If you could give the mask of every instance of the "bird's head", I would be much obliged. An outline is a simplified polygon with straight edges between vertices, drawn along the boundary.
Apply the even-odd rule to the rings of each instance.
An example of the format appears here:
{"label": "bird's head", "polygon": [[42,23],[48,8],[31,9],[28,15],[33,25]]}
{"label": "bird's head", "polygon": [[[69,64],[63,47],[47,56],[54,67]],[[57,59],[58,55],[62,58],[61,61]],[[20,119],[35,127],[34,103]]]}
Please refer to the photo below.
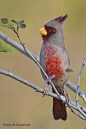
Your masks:
{"label": "bird's head", "polygon": [[52,20],[44,25],[39,31],[42,35],[44,43],[45,42],[54,43],[55,44],[59,44],[60,41],[61,43],[63,39],[64,42],[64,36],[62,26],[63,23],[68,16],[67,13],[65,16],[61,16],[57,18]]}

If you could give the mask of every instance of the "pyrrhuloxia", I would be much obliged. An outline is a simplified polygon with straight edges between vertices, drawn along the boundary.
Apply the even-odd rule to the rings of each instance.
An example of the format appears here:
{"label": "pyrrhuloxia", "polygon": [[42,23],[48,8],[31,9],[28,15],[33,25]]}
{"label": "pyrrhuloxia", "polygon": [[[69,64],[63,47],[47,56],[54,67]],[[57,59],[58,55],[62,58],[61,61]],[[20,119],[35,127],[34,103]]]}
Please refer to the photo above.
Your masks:
{"label": "pyrrhuloxia", "polygon": [[[62,27],[62,23],[64,22],[68,15],[64,15],[66,16],[61,16],[57,18],[52,20],[46,24],[44,25],[45,26],[38,31],[42,34],[43,42],[40,53],[40,63],[45,72],[47,73],[48,77],[54,74],[57,76],[53,78],[52,81],[54,84],[56,88],[60,94],[64,95],[64,91],[63,87],[64,87],[62,83],[61,84],[61,79],[64,75],[64,79],[68,80],[69,78],[69,73],[65,73],[67,72],[65,70],[69,68],[70,63],[69,58],[65,47],[64,38],[65,40]],[[66,120],[67,118],[66,108],[64,103],[62,103],[62,101],[55,98],[53,98],[53,115],[55,120],[57,120],[61,118],[62,120]],[[44,78],[46,80],[45,76],[44,76],[42,72],[43,79]],[[54,90],[53,91],[54,93]]]}

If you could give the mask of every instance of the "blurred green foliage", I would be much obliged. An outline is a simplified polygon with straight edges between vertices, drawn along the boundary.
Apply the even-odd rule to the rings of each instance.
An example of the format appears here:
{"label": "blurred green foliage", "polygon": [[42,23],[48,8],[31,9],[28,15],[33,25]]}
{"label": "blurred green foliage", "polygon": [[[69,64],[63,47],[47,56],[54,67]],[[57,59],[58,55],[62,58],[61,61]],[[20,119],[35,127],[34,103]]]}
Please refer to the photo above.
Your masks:
{"label": "blurred green foliage", "polygon": [[[71,66],[71,68],[74,72],[70,74],[70,79],[73,83],[77,84],[77,80],[79,71],[84,57],[85,57],[86,53],[86,1],[84,0],[49,0],[42,0],[44,1],[36,0],[17,0],[19,1],[13,0],[0,0],[0,19],[5,17],[9,19],[9,20],[13,19],[16,21],[21,21],[23,18],[27,27],[23,30],[19,29],[19,34],[22,40],[25,44],[28,49],[34,53],[39,56],[41,47],[42,41],[41,37],[39,33],[39,29],[46,23],[51,20],[61,15],[63,15],[68,14],[69,16],[65,22],[64,22],[63,26],[65,38],[65,44],[69,55]],[[1,129],[8,128],[3,126],[4,123],[20,123],[20,124],[24,123],[32,125],[29,128],[34,129],[40,129],[38,128],[44,129],[44,128],[48,129],[52,128],[57,129],[76,129],[76,128],[80,129],[84,129],[86,126],[86,122],[76,116],[67,108],[68,116],[67,121],[61,121],[63,120],[56,121],[53,119],[52,110],[52,98],[46,96],[43,98],[41,94],[37,93],[36,92],[33,96],[34,90],[6,76],[0,75],[0,96],[1,94],[0,101],[0,125]],[[1,54],[0,59],[0,69],[2,69],[7,71],[8,70],[21,77],[43,88],[45,88],[46,84],[44,86],[44,80],[43,80],[39,69],[32,60],[28,59],[29,58],[25,56],[12,47],[12,53],[0,53]],[[0,30],[15,41],[19,42],[15,34],[9,29],[0,26]],[[82,73],[80,84],[80,88],[85,91],[86,91],[85,82],[86,84],[86,69],[85,67]],[[75,94],[71,90],[67,88],[67,90],[69,93],[73,101],[75,101]],[[85,106],[86,107],[84,103],[81,98],[79,98],[80,104]],[[18,127],[16,126],[17,129],[21,128],[22,129],[27,128],[29,127]],[[5,42],[0,39],[0,42],[4,43]],[[15,127],[11,126],[11,129]]]}

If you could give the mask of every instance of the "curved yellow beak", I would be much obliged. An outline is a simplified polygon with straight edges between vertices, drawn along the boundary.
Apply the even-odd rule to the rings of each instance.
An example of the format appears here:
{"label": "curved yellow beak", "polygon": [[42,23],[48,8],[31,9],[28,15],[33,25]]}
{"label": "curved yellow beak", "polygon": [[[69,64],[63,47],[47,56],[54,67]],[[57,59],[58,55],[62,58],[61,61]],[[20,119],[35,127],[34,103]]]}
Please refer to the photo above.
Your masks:
{"label": "curved yellow beak", "polygon": [[47,36],[47,32],[45,28],[46,27],[42,27],[39,31],[40,34]]}

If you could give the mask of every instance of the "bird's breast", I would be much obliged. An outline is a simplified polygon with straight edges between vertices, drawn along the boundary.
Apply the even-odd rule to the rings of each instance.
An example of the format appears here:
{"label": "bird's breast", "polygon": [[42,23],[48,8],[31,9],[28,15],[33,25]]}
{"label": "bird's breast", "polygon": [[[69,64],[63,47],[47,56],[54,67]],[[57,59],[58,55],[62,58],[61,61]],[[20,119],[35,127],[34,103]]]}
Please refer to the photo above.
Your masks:
{"label": "bird's breast", "polygon": [[52,79],[53,81],[56,80],[60,80],[62,76],[64,73],[64,68],[62,67],[63,61],[62,57],[61,56],[63,55],[60,55],[59,50],[59,48],[55,45],[50,44],[48,43],[44,43],[42,46],[40,56],[40,62],[43,68],[44,69],[48,76],[50,76],[54,74],[57,76]]}

